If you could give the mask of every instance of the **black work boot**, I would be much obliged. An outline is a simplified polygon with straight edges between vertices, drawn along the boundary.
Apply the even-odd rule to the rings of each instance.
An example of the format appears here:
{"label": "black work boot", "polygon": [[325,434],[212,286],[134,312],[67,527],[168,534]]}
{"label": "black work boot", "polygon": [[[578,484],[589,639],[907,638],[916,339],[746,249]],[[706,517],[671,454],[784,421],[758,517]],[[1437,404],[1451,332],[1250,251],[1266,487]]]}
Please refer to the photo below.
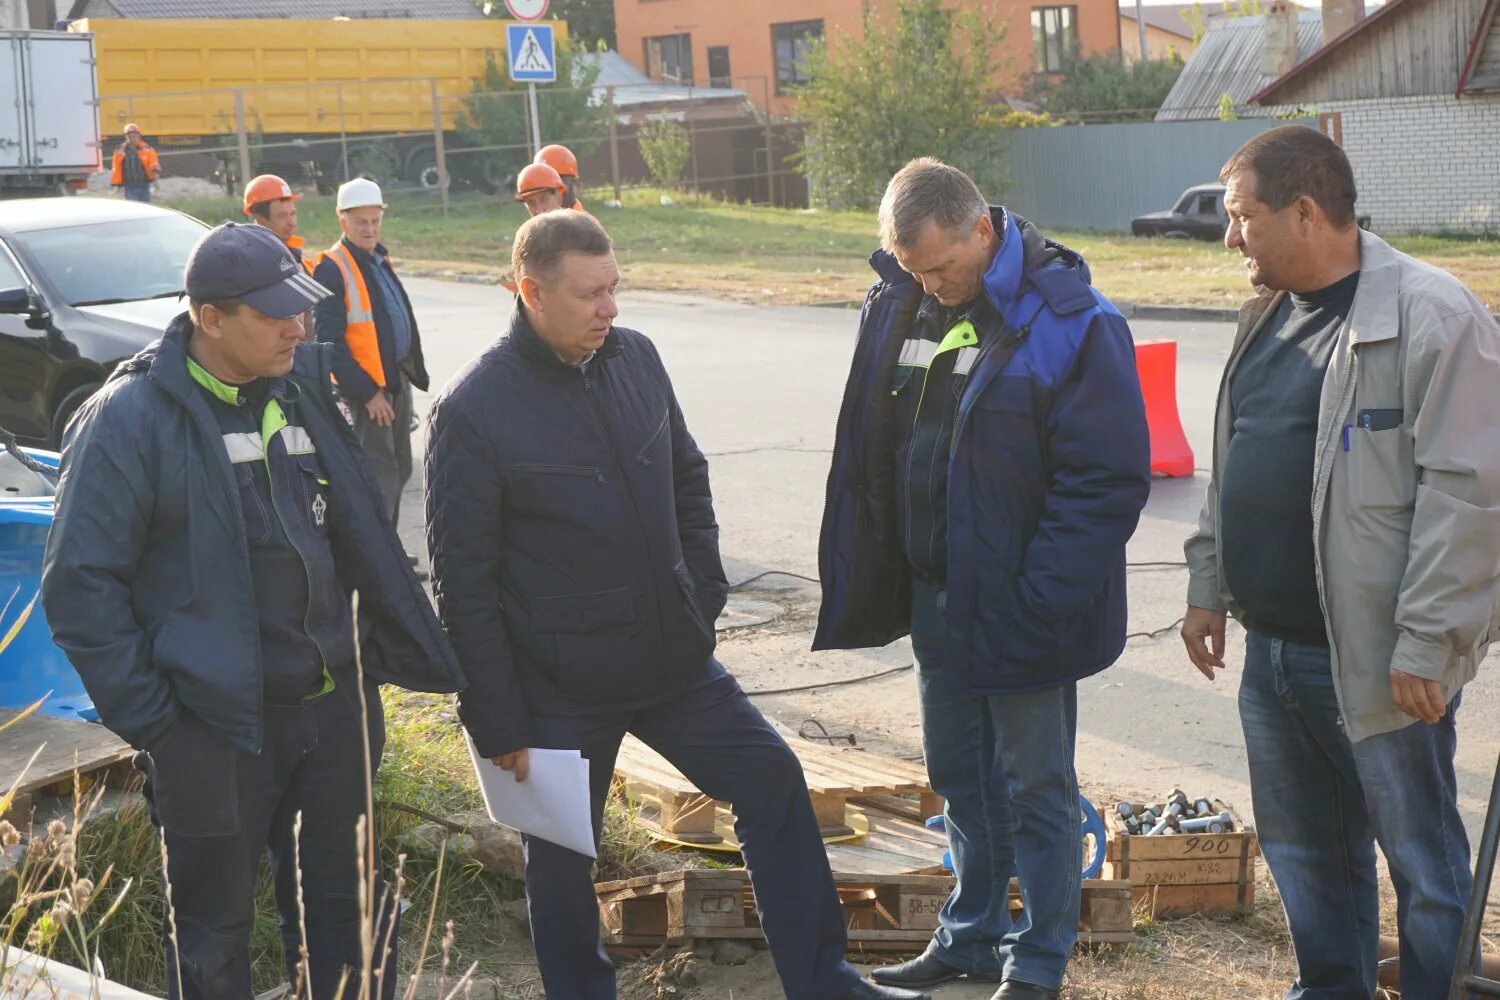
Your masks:
{"label": "black work boot", "polygon": [[875,983],[864,980],[860,980],[847,991],[838,996],[833,1000],[932,1000],[930,994]]}
{"label": "black work boot", "polygon": [[929,952],[909,961],[897,965],[878,968],[871,973],[871,978],[880,984],[914,989],[925,989],[966,976],[969,980],[977,982],[997,982],[1000,978],[967,973],[962,969],[950,965]]}

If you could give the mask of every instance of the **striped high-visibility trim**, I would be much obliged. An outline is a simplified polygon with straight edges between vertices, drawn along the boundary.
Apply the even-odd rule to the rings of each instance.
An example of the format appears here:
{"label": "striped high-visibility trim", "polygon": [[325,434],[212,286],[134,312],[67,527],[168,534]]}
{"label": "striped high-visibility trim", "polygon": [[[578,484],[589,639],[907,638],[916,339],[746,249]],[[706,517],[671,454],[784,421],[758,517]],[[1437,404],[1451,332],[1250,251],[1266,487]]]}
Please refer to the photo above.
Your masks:
{"label": "striped high-visibility trim", "polygon": [[971,346],[960,348],[956,356],[954,371],[954,375],[968,375],[980,353],[978,348]]}
{"label": "striped high-visibility trim", "polygon": [[264,456],[262,441],[259,435],[254,433],[233,433],[223,435],[223,439],[229,459],[232,464],[237,464],[262,460]]}
{"label": "striped high-visibility trim", "polygon": [[279,434],[288,455],[302,455],[315,453],[316,449],[305,429],[301,427],[289,425],[281,428]]}
{"label": "striped high-visibility trim", "polygon": [[929,340],[921,339],[910,339],[904,342],[898,363],[905,366],[928,367],[937,350],[937,344]]}

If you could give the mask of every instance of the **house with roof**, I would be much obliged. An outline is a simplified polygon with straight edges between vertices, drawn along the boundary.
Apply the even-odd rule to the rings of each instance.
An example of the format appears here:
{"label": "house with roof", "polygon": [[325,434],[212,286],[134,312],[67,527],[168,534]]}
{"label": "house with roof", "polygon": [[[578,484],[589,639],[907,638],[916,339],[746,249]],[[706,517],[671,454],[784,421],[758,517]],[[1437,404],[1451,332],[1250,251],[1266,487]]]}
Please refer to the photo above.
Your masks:
{"label": "house with roof", "polygon": [[1155,116],[1157,121],[1217,120],[1227,112],[1239,117],[1269,116],[1274,112],[1251,107],[1250,98],[1323,46],[1325,12],[1280,2],[1271,4],[1262,15],[1218,16],[1208,22],[1205,34]]}
{"label": "house with roof", "polygon": [[1375,229],[1397,231],[1492,230],[1500,227],[1500,30],[1496,30],[1498,0],[1392,0],[1328,40],[1313,53],[1266,82],[1247,98],[1249,106],[1265,113],[1315,113],[1320,127],[1344,145],[1354,167],[1361,211],[1371,214]]}

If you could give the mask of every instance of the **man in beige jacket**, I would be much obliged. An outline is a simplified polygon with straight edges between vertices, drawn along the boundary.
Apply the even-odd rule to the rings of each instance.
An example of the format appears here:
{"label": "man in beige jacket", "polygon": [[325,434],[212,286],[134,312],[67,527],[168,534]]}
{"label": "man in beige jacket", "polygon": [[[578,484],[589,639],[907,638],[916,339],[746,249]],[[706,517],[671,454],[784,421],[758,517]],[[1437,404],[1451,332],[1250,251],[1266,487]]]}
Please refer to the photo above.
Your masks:
{"label": "man in beige jacket", "polygon": [[1402,254],[1355,224],[1353,171],[1339,146],[1309,127],[1284,125],[1253,138],[1226,163],[1227,247],[1241,251],[1257,295],[1245,305],[1218,398],[1212,476],[1199,527],[1186,546],[1191,578],[1183,636],[1190,659],[1210,680],[1224,666],[1226,614],[1234,614],[1249,633],[1239,699],[1261,847],[1282,897],[1300,968],[1287,1000],[1369,998],[1375,991],[1379,917],[1375,843],[1387,857],[1398,900],[1403,996],[1446,997],[1471,878],[1468,841],[1456,806],[1454,717],[1462,692],[1500,630],[1500,329],[1483,305],[1453,276]]}

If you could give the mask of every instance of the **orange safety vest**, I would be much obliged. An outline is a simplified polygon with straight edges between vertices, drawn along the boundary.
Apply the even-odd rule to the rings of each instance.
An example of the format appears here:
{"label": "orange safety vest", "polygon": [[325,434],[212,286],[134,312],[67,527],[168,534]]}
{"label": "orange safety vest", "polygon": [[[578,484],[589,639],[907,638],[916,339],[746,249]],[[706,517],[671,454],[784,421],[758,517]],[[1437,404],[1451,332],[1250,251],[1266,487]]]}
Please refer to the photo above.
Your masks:
{"label": "orange safety vest", "polygon": [[371,301],[361,270],[346,245],[341,240],[322,255],[336,264],[343,278],[346,309],[346,323],[345,340],[354,359],[382,390],[387,385]]}

